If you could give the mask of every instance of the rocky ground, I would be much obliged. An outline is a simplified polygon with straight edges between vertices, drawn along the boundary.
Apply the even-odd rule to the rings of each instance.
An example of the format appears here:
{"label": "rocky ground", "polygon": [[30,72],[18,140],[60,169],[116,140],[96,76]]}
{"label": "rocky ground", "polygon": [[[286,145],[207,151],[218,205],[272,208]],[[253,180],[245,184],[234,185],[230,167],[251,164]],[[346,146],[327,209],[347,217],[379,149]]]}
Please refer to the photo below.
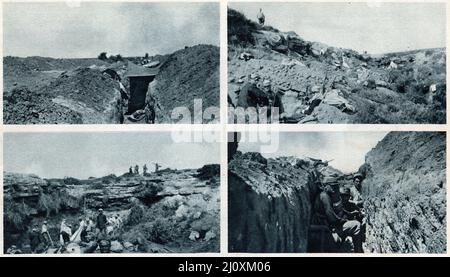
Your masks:
{"label": "rocky ground", "polygon": [[366,157],[367,178],[363,183],[363,196],[365,200],[364,206],[368,216],[367,237],[367,250],[379,253],[446,253],[446,155],[446,140],[445,133],[429,132],[394,132],[387,135]]}
{"label": "rocky ground", "polygon": [[[364,176],[362,188],[367,225],[366,239],[364,245],[364,252],[389,253],[446,253],[446,213],[445,134],[436,132],[391,132],[371,151],[367,154],[365,163],[361,166],[358,172]],[[267,252],[271,253],[302,252],[350,252],[349,245],[334,243],[329,230],[321,231],[311,224],[311,220],[314,202],[320,191],[321,186],[318,181],[324,176],[334,176],[338,178],[341,186],[352,186],[352,174],[345,174],[329,166],[323,161],[305,157],[283,157],[266,159],[259,153],[242,153],[238,151],[230,153],[233,158],[229,161],[228,184],[228,216],[229,252]]]}
{"label": "rocky ground", "polygon": [[[127,252],[219,252],[219,169],[218,165],[209,165],[197,170],[174,170],[168,169],[145,175],[125,174],[121,176],[110,175],[100,178],[91,178],[87,180],[80,180],[72,178],[58,179],[42,179],[36,176],[11,173],[4,173],[4,251],[14,244],[25,253],[30,253],[28,236],[30,225],[41,224],[46,219],[49,223],[49,231],[55,244],[54,248],[49,249],[49,253],[56,250],[59,239],[59,225],[64,217],[72,226],[72,231],[76,231],[79,217],[89,215],[95,216],[97,209],[103,208],[107,216],[119,215],[123,224],[112,233],[109,238],[112,244],[111,251],[118,253]],[[83,247],[77,244],[68,246],[68,252],[83,252]]]}
{"label": "rocky ground", "polygon": [[[428,49],[374,56],[356,51],[328,46],[318,42],[311,42],[303,40],[300,35],[293,32],[283,32],[268,26],[263,27],[247,19],[239,12],[228,9],[228,94],[232,105],[236,105],[238,94],[247,81],[247,76],[258,76],[260,84],[265,80],[271,80],[273,90],[281,92],[287,123],[445,123],[446,106],[445,102],[446,92],[446,60],[445,49]],[[312,98],[322,98],[321,103],[310,112],[304,112],[310,106]],[[242,53],[251,56],[248,60],[242,59]]]}
{"label": "rocky ground", "polygon": [[[170,117],[172,109],[176,107],[186,107],[192,110],[194,99],[203,99],[203,110],[210,106],[219,106],[219,52],[218,47],[206,45],[199,45],[183,49],[168,55],[159,55],[145,59],[141,57],[124,58],[116,62],[93,59],[58,59],[39,57],[29,57],[25,58],[9,57],[4,57],[4,124],[38,124],[42,123],[55,124],[114,124],[120,122],[120,111],[116,103],[120,97],[119,85],[107,75],[101,73],[108,68],[115,70],[122,78],[122,82],[128,90],[128,80],[124,77],[129,61],[139,65],[144,64],[144,60],[160,68],[159,74],[153,87],[156,98],[159,104],[157,111],[157,123],[165,123],[178,122]],[[213,120],[204,120],[208,122]]]}

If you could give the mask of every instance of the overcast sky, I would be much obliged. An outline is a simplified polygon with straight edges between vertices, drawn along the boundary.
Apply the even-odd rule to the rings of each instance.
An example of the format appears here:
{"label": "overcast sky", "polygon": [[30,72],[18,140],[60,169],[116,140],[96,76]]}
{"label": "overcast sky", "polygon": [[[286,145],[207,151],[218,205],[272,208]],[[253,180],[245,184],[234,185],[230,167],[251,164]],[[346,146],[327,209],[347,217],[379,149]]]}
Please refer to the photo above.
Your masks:
{"label": "overcast sky", "polygon": [[[330,165],[346,173],[355,172],[365,161],[365,156],[388,132],[282,132],[279,137],[278,150],[273,153],[261,153],[265,158],[287,156],[306,157],[310,157],[325,160],[331,160]],[[249,137],[244,136],[242,140],[239,144],[238,150],[244,152],[261,152],[261,143],[247,142]],[[269,143],[262,143],[263,145]]]}
{"label": "overcast sky", "polygon": [[3,4],[4,55],[23,56],[69,57],[77,58],[84,57],[96,57],[101,52],[105,51],[111,54],[121,54],[125,56],[139,56],[149,53],[150,55],[171,53],[184,47],[199,44],[211,44],[219,46],[219,3],[83,3],[78,7],[69,7],[65,2],[60,3],[7,3]]}
{"label": "overcast sky", "polygon": [[153,162],[157,162],[165,168],[167,167],[180,169],[187,168],[199,168],[206,164],[220,163],[220,149],[218,143],[173,143],[170,132],[128,132],[124,133],[117,132],[113,133],[4,133],[4,170],[9,172],[24,173],[33,173],[45,178],[52,178],[68,176],[77,178],[100,177],[113,173],[117,175],[127,172],[130,165],[138,164],[142,170],[142,166],[146,163],[150,170],[154,170]]}
{"label": "overcast sky", "polygon": [[306,40],[322,42],[331,46],[350,48],[361,52],[365,50],[373,54],[426,48],[445,47],[446,27],[446,8],[444,3],[373,3],[369,6],[365,3],[282,3],[228,3],[229,7],[234,8],[242,12],[253,21],[257,21],[256,16],[261,7],[266,17],[266,25],[271,25],[283,31],[294,31]]}

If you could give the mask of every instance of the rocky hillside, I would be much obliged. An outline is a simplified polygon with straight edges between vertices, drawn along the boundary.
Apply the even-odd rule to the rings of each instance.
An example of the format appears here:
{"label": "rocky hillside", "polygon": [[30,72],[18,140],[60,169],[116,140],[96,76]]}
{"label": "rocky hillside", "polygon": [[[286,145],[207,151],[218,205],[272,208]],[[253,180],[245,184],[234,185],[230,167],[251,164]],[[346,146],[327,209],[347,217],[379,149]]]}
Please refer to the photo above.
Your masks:
{"label": "rocky hillside", "polygon": [[[174,170],[168,169],[145,175],[125,174],[121,176],[110,175],[100,178],[91,178],[87,180],[79,180],[74,178],[54,179],[42,179],[36,176],[11,173],[4,173],[4,251],[13,244],[26,252],[29,246],[28,235],[32,224],[41,224],[46,219],[49,223],[49,229],[54,241],[58,241],[59,225],[64,217],[73,227],[72,232],[76,230],[79,216],[95,216],[97,209],[103,208],[107,216],[119,215],[124,224],[112,237],[116,252],[219,252],[219,174],[218,165],[210,165],[197,170]],[[127,249],[126,246],[138,244],[139,248]]]}
{"label": "rocky hillside", "polygon": [[[174,120],[171,118],[172,110],[177,107],[187,107],[193,116],[194,106],[194,99],[202,100],[202,110],[209,107],[219,107],[220,100],[219,93],[219,47],[208,45],[199,45],[191,47],[187,47],[168,56],[165,61],[161,66],[153,87],[154,92],[162,108],[162,113],[158,115],[158,120],[164,122],[170,122]],[[175,121],[179,120],[176,117]]]}
{"label": "rocky hillside", "polygon": [[[232,105],[236,105],[239,91],[247,81],[247,76],[259,77],[260,86],[263,80],[271,80],[272,88],[282,93],[282,101],[288,123],[445,123],[446,111],[445,101],[446,93],[446,60],[445,49],[430,49],[374,56],[366,53],[359,53],[352,50],[333,47],[317,42],[304,41],[300,35],[293,32],[284,32],[268,26],[261,26],[234,10],[228,9],[228,92]],[[321,99],[320,104],[309,109],[312,98]]]}
{"label": "rocky hillside", "polygon": [[446,253],[446,248],[446,153],[446,140],[445,133],[429,132],[394,132],[389,134],[371,151],[366,155],[366,164],[367,176],[363,183],[363,196],[365,200],[364,205],[368,218],[366,247],[368,251],[380,253]]}

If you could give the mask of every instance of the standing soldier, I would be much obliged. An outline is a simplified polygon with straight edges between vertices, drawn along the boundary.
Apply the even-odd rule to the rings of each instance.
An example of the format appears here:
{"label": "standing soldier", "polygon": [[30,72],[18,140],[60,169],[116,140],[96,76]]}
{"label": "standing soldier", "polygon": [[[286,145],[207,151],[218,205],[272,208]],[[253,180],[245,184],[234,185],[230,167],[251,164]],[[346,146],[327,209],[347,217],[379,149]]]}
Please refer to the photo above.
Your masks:
{"label": "standing soldier", "polygon": [[146,101],[144,110],[145,114],[145,119],[147,124],[154,124],[155,122],[156,115],[155,108],[155,100],[153,96],[150,96]]}
{"label": "standing soldier", "polygon": [[137,165],[136,164],[134,170],[134,174],[140,175],[139,174],[139,166]]}
{"label": "standing soldier", "polygon": [[97,220],[96,224],[98,229],[99,229],[100,233],[107,233],[105,232],[106,230],[107,220],[106,216],[103,212],[103,209],[100,208],[98,211]]}
{"label": "standing soldier", "polygon": [[147,171],[148,169],[146,164],[144,164],[143,169],[143,175],[146,175],[147,173]]}
{"label": "standing soldier", "polygon": [[260,25],[264,25],[265,23],[265,17],[264,12],[263,14],[261,7],[258,14],[257,13],[257,18]]}
{"label": "standing soldier", "polygon": [[158,172],[160,167],[161,167],[161,165],[157,163],[153,163],[155,164],[155,172]]}
{"label": "standing soldier", "polygon": [[351,194],[350,202],[354,203],[355,204],[359,207],[361,208],[363,204],[363,202],[361,194],[362,182],[363,178],[362,174],[358,173],[354,175],[353,180],[353,185],[354,186],[350,187],[350,196]]}

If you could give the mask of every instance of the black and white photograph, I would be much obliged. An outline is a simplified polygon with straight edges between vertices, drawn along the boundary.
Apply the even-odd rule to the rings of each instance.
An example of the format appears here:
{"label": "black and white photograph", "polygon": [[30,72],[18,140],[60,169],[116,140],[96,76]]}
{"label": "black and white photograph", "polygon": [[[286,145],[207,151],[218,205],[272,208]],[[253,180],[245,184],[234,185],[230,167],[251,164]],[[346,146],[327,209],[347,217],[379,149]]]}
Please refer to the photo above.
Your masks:
{"label": "black and white photograph", "polygon": [[4,211],[3,254],[35,254],[174,253],[196,253],[219,252],[220,232],[220,192],[220,153],[219,144],[214,142],[194,142],[178,139],[168,132],[74,132],[32,133],[4,133],[3,194]]}
{"label": "black and white photograph", "polygon": [[446,3],[415,3],[407,2],[390,3],[374,2],[297,3],[255,2],[228,2],[228,123],[350,124],[446,124]]}
{"label": "black and white photograph", "polygon": [[3,124],[120,124],[219,123],[219,98],[219,3],[209,3],[109,2],[60,1],[56,2],[15,2],[3,3]]}
{"label": "black and white photograph", "polygon": [[274,134],[254,132],[228,133],[228,248],[230,253],[380,253],[386,254],[401,253],[436,253],[445,254],[447,250],[446,193],[446,132],[381,132],[368,131],[364,132],[278,132]]}

